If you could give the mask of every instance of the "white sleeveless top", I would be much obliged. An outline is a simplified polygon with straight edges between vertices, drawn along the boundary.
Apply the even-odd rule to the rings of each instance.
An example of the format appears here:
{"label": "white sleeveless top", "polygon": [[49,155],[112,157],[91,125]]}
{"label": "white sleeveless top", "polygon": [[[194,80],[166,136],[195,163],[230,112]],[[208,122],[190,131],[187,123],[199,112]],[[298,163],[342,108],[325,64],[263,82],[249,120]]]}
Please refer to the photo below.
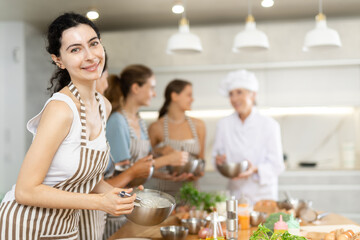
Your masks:
{"label": "white sleeveless top", "polygon": [[[73,112],[73,121],[69,132],[59,147],[53,158],[52,162],[44,179],[43,184],[50,186],[53,186],[73,176],[77,170],[79,166],[80,157],[73,157],[76,156],[80,156],[81,140],[81,123],[78,109],[72,99],[68,96],[62,93],[54,93],[52,97],[48,99],[40,113],[27,122],[27,128],[32,134],[35,139],[37,129],[43,112],[48,103],[53,100],[66,102]],[[107,150],[106,138],[104,126],[103,124],[100,135],[95,139],[91,141],[87,141],[87,146],[93,149],[103,151]],[[3,201],[7,201],[16,199],[14,195],[15,184],[10,191],[4,197]],[[100,98],[100,103],[104,112],[104,116],[106,116],[106,108],[103,97],[99,94]]]}

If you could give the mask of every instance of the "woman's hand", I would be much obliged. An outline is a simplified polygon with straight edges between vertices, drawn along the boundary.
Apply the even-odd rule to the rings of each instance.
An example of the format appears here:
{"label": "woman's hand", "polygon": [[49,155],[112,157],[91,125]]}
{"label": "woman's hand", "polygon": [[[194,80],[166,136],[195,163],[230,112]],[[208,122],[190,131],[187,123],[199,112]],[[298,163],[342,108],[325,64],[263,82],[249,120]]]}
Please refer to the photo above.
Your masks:
{"label": "woman's hand", "polygon": [[101,198],[100,203],[101,206],[99,210],[105,211],[106,212],[112,215],[117,216],[125,214],[130,214],[132,211],[134,207],[134,201],[136,197],[136,194],[134,194],[130,197],[120,197],[119,194],[121,191],[125,191],[127,193],[131,193],[133,188],[127,189],[113,188],[112,190],[106,193],[102,194],[100,194]]}
{"label": "woman's hand", "polygon": [[220,165],[226,162],[226,155],[224,154],[222,155],[217,155],[215,159],[216,161],[216,165]]}
{"label": "woman's hand", "polygon": [[191,176],[188,180],[192,181],[196,181],[200,178],[204,176],[204,171],[200,172],[198,175],[194,176],[196,175]]}
{"label": "woman's hand", "polygon": [[125,161],[121,161],[117,163],[115,163],[115,170],[122,172],[123,171],[129,168],[130,164],[130,160],[123,160]]}
{"label": "woman's hand", "polygon": [[171,175],[169,180],[176,181],[174,182],[185,181],[191,179],[194,175],[191,173],[183,173],[177,176],[175,172],[174,174]]}
{"label": "woman's hand", "polygon": [[146,178],[149,176],[151,168],[154,162],[152,155],[149,155],[145,157],[140,159],[133,164],[129,169],[132,173],[134,178]]}
{"label": "woman's hand", "polygon": [[168,180],[176,182],[189,180],[190,179],[195,176],[192,175],[194,174],[188,173],[183,173],[179,175],[177,175],[177,173],[170,174],[168,173],[163,173],[159,174],[156,174],[156,177],[160,179]]}
{"label": "woman's hand", "polygon": [[171,147],[167,145],[165,146],[160,148],[156,148],[154,151],[156,154],[161,156],[170,154],[174,152],[176,150]]}
{"label": "woman's hand", "polygon": [[234,180],[241,179],[246,179],[255,173],[257,173],[258,169],[250,162],[252,161],[248,161],[249,165],[249,168],[244,172],[240,173],[237,177],[233,178]]}
{"label": "woman's hand", "polygon": [[185,165],[188,161],[189,154],[188,152],[180,151],[174,151],[174,152],[168,155],[169,160],[168,165],[175,166],[181,166]]}

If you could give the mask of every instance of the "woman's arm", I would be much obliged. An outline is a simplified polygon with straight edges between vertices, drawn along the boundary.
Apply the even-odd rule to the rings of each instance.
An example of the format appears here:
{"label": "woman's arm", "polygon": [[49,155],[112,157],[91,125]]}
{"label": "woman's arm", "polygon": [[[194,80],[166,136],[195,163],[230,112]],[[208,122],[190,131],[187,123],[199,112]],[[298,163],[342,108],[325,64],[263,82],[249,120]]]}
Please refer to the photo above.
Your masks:
{"label": "woman's arm", "polygon": [[196,127],[196,130],[198,135],[200,146],[200,150],[199,157],[200,159],[204,159],[205,157],[205,148],[206,130],[205,124],[202,120],[198,119],[194,119]]}
{"label": "woman's arm", "polygon": [[148,129],[148,133],[150,142],[153,150],[155,150],[156,146],[161,142],[163,137],[162,136],[162,131],[163,131],[161,122],[159,121],[161,120],[157,120],[157,121],[151,124]]}
{"label": "woman's arm", "polygon": [[105,102],[106,110],[106,120],[108,119],[110,115],[112,110],[112,106],[108,99],[107,98],[103,96],[104,102]]}
{"label": "woman's arm", "polygon": [[136,178],[146,178],[149,176],[151,167],[153,164],[152,156],[150,155],[149,155],[135,162],[133,166],[121,173],[116,176],[106,179],[106,182],[116,187],[124,187],[131,181]]}
{"label": "woman's arm", "polygon": [[106,211],[112,214],[124,214],[132,210],[134,199],[127,198],[122,199],[117,196],[117,192],[122,191],[119,189],[115,189],[105,194],[86,194],[67,192],[42,184],[50,166],[53,158],[60,145],[67,135],[71,127],[73,117],[73,113],[66,103],[59,101],[51,101],[45,108],[40,121],[35,138],[28,151],[23,162],[18,178],[15,190],[15,197],[17,202],[21,204],[26,205],[48,208],[81,209],[96,209]]}
{"label": "woman's arm", "polygon": [[101,179],[101,181],[96,185],[92,191],[92,193],[105,193],[111,191],[114,187],[112,186],[103,179]]}

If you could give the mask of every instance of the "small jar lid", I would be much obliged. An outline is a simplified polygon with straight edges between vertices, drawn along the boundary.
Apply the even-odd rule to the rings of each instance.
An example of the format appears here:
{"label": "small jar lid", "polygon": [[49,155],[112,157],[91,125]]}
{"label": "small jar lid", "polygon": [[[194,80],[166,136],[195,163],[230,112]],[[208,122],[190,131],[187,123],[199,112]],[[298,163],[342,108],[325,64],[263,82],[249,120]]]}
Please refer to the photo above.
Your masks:
{"label": "small jar lid", "polygon": [[290,220],[286,222],[288,226],[288,229],[298,229],[300,228],[300,224],[299,223],[295,218],[293,214],[292,213],[289,219]]}
{"label": "small jar lid", "polygon": [[274,224],[274,230],[287,230],[288,228],[288,224],[287,226],[286,222],[283,221],[282,216],[281,214],[280,216],[280,220]]}

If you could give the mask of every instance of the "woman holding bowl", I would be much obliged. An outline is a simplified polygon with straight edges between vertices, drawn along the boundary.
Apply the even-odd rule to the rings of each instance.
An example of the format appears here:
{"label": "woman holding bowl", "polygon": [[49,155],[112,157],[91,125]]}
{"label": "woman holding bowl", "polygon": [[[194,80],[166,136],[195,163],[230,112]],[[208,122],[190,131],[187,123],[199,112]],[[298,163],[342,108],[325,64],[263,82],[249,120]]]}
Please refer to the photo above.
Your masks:
{"label": "woman holding bowl", "polygon": [[278,175],[285,170],[283,159],[280,128],[278,123],[274,120],[259,113],[255,106],[258,89],[258,82],[254,73],[244,70],[237,70],[239,71],[230,72],[221,83],[220,90],[223,95],[229,97],[231,104],[236,112],[222,119],[218,122],[213,150],[213,159],[217,165],[225,163],[239,163],[242,161],[248,161],[248,169],[229,181],[228,188],[232,194],[239,198],[243,195],[247,196],[254,203],[263,199],[270,199],[277,200],[278,196]]}
{"label": "woman holding bowl", "polygon": [[100,78],[105,62],[105,52],[101,43],[100,34],[93,22],[81,15],[73,13],[66,13],[53,20],[48,29],[48,51],[57,68],[50,82],[53,95],[46,103],[42,111],[27,123],[28,131],[33,132],[34,138],[22,164],[16,185],[5,196],[0,206],[0,239],[78,239],[78,234],[80,209],[100,210],[116,216],[132,213],[136,194],[128,198],[122,198],[117,195],[122,191],[131,192],[131,190],[115,188],[101,179],[108,162],[109,148],[105,136],[106,120],[111,110],[111,104],[95,91],[96,80]]}
{"label": "woman holding bowl", "polygon": [[[155,153],[161,155],[165,155],[177,151],[184,151],[188,152],[191,158],[204,159],[205,145],[205,123],[201,120],[187,116],[185,112],[191,109],[191,105],[193,101],[193,88],[191,83],[185,80],[175,79],[168,84],[165,90],[165,101],[159,112],[159,116],[157,121],[150,125],[149,130],[150,141]],[[178,193],[184,181],[192,181],[196,180],[203,175],[202,171],[198,177],[191,173],[173,174],[168,173],[165,169],[161,169],[156,175],[157,178],[153,178],[147,186],[150,188],[156,188],[166,192],[174,196]]]}

